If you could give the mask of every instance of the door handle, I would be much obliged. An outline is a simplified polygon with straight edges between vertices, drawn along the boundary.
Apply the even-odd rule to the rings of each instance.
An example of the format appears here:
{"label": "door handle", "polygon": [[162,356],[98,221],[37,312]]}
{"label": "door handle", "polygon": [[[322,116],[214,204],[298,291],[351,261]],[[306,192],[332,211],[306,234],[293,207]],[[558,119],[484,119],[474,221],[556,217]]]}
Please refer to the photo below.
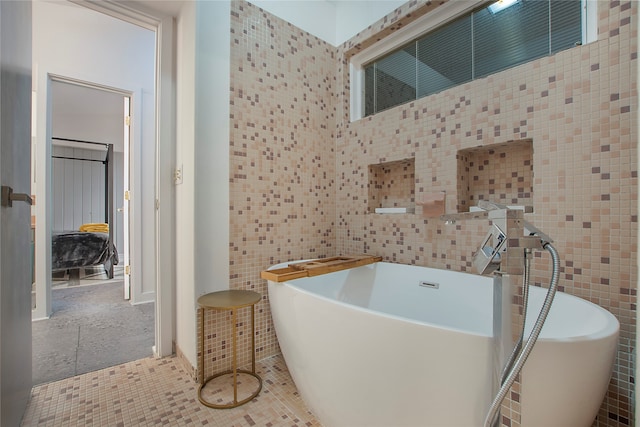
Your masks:
{"label": "door handle", "polygon": [[15,193],[11,187],[7,186],[1,186],[1,206],[6,207],[13,207],[13,201],[25,201],[28,205],[32,205],[32,199],[30,195],[23,193]]}

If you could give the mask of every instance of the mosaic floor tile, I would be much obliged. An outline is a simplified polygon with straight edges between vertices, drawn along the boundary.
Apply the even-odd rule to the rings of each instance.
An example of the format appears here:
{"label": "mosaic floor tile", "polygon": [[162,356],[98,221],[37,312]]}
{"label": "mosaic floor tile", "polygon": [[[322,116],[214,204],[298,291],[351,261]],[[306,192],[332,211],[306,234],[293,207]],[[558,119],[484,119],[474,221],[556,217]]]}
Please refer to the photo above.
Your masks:
{"label": "mosaic floor tile", "polygon": [[[263,381],[263,387],[259,395],[247,404],[231,409],[211,409],[199,403],[197,395],[198,384],[181,368],[177,358],[147,358],[113,367],[34,387],[23,421],[22,427],[38,426],[42,427],[103,426],[191,426],[195,425],[229,427],[263,426],[268,427],[321,427],[320,423],[304,405],[288,372],[282,356],[277,355],[256,363],[256,371]],[[215,389],[230,390],[221,386]],[[222,400],[230,398],[221,395]]]}

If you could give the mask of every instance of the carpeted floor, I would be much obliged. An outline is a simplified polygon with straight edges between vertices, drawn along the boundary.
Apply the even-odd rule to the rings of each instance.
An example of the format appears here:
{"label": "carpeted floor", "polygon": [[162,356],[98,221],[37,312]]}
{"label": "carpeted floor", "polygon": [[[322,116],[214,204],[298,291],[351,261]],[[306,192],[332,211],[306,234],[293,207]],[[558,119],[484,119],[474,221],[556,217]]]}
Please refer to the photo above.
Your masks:
{"label": "carpeted floor", "polygon": [[123,284],[121,280],[102,281],[94,280],[70,280],[65,285],[57,284],[52,291],[52,300],[53,314],[49,319],[32,322],[33,350],[33,385],[59,380],[151,356],[154,343],[154,303],[133,305],[123,299]]}

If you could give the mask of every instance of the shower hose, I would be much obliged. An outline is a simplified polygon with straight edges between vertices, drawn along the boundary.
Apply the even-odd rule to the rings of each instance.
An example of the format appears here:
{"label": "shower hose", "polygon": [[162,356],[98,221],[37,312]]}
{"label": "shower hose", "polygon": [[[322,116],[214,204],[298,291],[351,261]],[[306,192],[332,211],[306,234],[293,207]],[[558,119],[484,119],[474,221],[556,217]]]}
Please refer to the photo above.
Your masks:
{"label": "shower hose", "polygon": [[553,265],[550,285],[542,307],[533,328],[525,345],[522,347],[526,317],[526,309],[528,301],[529,273],[529,255],[525,259],[524,306],[524,313],[522,334],[509,360],[503,373],[502,384],[491,405],[484,422],[484,427],[493,427],[502,402],[521,371],[538,338],[551,307],[557,288],[559,273],[559,257],[555,248],[550,243],[545,242],[542,247],[549,252],[551,256]]}

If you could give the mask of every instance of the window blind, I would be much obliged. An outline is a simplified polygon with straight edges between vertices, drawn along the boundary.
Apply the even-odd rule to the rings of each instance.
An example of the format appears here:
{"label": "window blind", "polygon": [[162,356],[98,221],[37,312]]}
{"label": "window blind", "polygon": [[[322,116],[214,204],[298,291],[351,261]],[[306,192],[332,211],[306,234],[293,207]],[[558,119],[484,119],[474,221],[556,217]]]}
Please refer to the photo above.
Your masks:
{"label": "window blind", "polygon": [[483,7],[444,25],[395,51],[364,66],[364,100],[366,116],[449,88],[580,44],[582,35],[582,11],[581,0],[517,0],[513,4],[498,11]]}

